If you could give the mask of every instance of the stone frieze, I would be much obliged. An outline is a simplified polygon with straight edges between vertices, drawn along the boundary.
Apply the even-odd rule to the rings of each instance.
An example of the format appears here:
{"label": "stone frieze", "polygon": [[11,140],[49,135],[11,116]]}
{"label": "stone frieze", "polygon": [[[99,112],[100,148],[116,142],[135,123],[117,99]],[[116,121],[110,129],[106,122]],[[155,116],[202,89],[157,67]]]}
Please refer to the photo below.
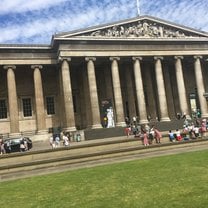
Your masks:
{"label": "stone frieze", "polygon": [[101,36],[108,37],[121,37],[133,38],[137,37],[142,38],[182,38],[195,37],[199,37],[199,35],[180,29],[166,25],[157,23],[155,22],[145,20],[141,20],[136,22],[124,25],[115,25],[111,27],[106,28],[97,30],[92,32],[83,34],[83,36],[92,36],[103,37]]}

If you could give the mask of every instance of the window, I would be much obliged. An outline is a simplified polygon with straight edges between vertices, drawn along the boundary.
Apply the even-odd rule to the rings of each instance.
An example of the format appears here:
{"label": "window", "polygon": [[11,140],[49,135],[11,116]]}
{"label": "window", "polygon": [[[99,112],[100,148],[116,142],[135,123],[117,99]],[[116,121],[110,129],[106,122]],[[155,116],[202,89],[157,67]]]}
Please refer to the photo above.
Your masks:
{"label": "window", "polygon": [[54,115],[55,114],[55,110],[54,97],[53,97],[49,96],[51,97],[46,97],[46,103],[47,111],[47,115]]}
{"label": "window", "polygon": [[23,116],[26,117],[31,117],[32,115],[32,111],[31,98],[24,98],[22,99],[23,111]]}
{"label": "window", "polygon": [[78,112],[77,111],[76,100],[76,96],[74,94],[72,97],[73,101],[73,105],[74,113]]}
{"label": "window", "polygon": [[4,99],[0,100],[0,119],[4,119],[7,118],[7,108],[6,101],[7,100]]}

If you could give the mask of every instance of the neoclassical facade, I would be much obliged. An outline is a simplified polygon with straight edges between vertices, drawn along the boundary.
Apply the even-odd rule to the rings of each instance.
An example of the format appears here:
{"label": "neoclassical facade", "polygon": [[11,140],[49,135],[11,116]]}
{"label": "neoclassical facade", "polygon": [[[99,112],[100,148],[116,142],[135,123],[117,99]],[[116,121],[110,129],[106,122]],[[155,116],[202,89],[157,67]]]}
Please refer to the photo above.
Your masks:
{"label": "neoclassical facade", "polygon": [[89,128],[103,128],[103,119],[109,107],[113,110],[115,126],[124,126],[126,117],[137,116],[140,123],[147,123],[149,119],[168,122],[176,118],[176,114],[184,112],[190,117],[199,108],[203,117],[208,117],[207,97],[208,87],[208,34],[203,32],[148,16],[142,16],[132,19],[71,32],[53,35],[50,45],[8,45],[0,44],[0,133],[14,136],[22,134],[33,133],[37,135],[47,134],[49,129],[55,127],[60,127],[65,131],[74,131]]}

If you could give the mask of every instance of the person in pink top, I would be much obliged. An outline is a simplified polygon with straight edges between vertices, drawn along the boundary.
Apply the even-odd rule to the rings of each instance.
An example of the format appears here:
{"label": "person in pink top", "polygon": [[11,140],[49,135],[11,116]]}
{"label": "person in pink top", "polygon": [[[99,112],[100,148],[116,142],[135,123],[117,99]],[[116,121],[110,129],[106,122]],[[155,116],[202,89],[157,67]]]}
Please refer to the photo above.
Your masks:
{"label": "person in pink top", "polygon": [[149,145],[148,136],[146,132],[143,134],[143,142],[144,146],[148,146]]}
{"label": "person in pink top", "polygon": [[157,128],[154,128],[155,135],[156,143],[161,143],[162,134],[161,133]]}
{"label": "person in pink top", "polygon": [[206,119],[203,119],[201,125],[201,134],[202,138],[206,136]]}

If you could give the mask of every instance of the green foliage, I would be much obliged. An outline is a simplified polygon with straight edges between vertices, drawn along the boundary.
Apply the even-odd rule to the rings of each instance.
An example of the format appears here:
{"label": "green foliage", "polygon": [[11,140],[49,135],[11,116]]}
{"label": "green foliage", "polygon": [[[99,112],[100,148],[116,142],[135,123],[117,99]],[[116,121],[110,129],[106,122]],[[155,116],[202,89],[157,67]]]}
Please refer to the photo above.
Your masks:
{"label": "green foliage", "polygon": [[27,179],[5,182],[0,183],[0,194],[1,198],[0,203],[1,208],[13,207],[18,208],[85,208],[164,208],[202,208],[207,207],[208,201],[208,164],[207,160],[208,156],[208,151],[200,151],[198,152],[186,153],[177,155],[157,157],[158,158],[147,159],[109,165],[92,168],[83,169],[44,176],[34,177]]}

